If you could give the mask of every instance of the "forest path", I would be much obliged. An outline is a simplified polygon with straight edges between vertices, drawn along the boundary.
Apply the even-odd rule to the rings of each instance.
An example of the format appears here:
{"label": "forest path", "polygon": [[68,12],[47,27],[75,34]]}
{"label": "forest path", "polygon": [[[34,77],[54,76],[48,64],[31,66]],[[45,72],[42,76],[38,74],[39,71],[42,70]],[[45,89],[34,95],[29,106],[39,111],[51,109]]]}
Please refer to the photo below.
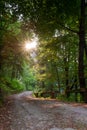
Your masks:
{"label": "forest path", "polygon": [[32,92],[24,92],[20,94],[16,94],[12,96],[8,99],[8,102],[6,107],[4,107],[4,111],[6,112],[3,112],[3,109],[0,109],[0,130],[87,130],[87,104],[81,105],[83,104],[72,103],[74,104],[70,103],[70,104],[57,101],[58,100],[50,99],[45,99],[35,98],[32,96]]}

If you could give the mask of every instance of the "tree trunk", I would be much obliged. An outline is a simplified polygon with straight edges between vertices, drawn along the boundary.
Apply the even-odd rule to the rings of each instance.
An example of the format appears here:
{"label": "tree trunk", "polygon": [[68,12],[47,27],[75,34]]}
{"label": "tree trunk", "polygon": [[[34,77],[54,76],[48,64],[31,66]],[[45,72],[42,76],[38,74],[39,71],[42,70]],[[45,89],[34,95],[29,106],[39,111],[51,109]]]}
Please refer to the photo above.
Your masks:
{"label": "tree trunk", "polygon": [[3,101],[3,95],[1,87],[0,90],[0,101]]}
{"label": "tree trunk", "polygon": [[84,54],[85,40],[85,0],[81,0],[81,12],[80,19],[79,34],[79,58],[78,59],[79,63],[78,67],[79,73],[79,79],[80,89],[84,92],[81,92],[82,97],[85,102],[87,102],[86,95],[85,96],[86,90],[86,86],[84,72]]}
{"label": "tree trunk", "polygon": [[[1,42],[0,45],[0,78],[1,76],[2,65],[2,61],[3,59],[1,53],[1,52],[3,48],[3,46]],[[4,101],[3,100],[3,95],[1,87],[0,89],[0,100]],[[2,41],[1,37],[0,36],[0,41]],[[0,80],[0,82],[1,82],[1,81]]]}
{"label": "tree trunk", "polygon": [[[2,43],[0,43],[0,72],[2,68],[2,60],[3,60],[2,55],[1,53],[3,48],[3,44]],[[1,40],[1,38],[0,39]],[[1,41],[0,42],[1,42]]]}
{"label": "tree trunk", "polygon": [[75,95],[75,100],[77,103],[78,99],[77,100],[78,95],[77,91],[78,87],[76,81],[77,83],[77,77],[75,77],[75,82],[74,80],[75,84],[75,92],[76,90]]}
{"label": "tree trunk", "polygon": [[68,64],[66,56],[64,59],[65,69],[65,81],[66,89],[65,94],[66,92],[66,97],[69,98],[70,94],[71,93],[67,90],[70,90],[69,81],[69,69]]}
{"label": "tree trunk", "polygon": [[60,90],[61,86],[60,88],[61,84],[60,86],[60,80],[58,71],[56,63],[55,64],[56,76],[57,77],[58,89],[58,90],[60,94]]}

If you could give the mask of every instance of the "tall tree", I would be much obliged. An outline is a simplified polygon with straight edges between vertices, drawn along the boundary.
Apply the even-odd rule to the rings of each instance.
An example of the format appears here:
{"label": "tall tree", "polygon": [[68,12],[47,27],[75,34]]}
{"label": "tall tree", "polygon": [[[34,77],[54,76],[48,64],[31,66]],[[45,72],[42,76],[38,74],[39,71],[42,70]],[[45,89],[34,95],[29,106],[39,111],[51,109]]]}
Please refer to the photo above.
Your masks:
{"label": "tall tree", "polygon": [[[46,38],[49,42],[50,37],[54,37],[52,36],[56,35],[56,30],[60,31],[67,30],[69,34],[69,32],[71,32],[78,35],[79,47],[79,53],[78,64],[78,68],[79,84],[81,89],[81,93],[84,101],[86,102],[87,101],[86,90],[87,86],[86,88],[85,78],[86,79],[84,72],[85,74],[84,59],[84,55],[85,51],[87,54],[87,49],[85,41],[85,16],[86,18],[85,11],[86,11],[85,9],[86,3],[85,5],[85,0],[72,0],[74,1],[66,0],[53,0],[55,1],[49,0],[37,0],[33,1],[33,0],[28,1],[20,2],[20,0],[11,0],[9,1],[7,0],[7,3],[4,5],[12,5],[10,6],[6,6],[11,9],[10,10],[13,16],[18,17],[23,20],[23,18],[26,19],[26,20],[30,26],[31,29],[35,31],[35,33],[37,33],[39,37],[43,39]],[[61,33],[57,33],[57,38],[60,34]]]}
{"label": "tall tree", "polygon": [[79,28],[79,67],[78,65],[79,69],[79,79],[80,87],[82,90],[81,89],[82,92],[81,93],[84,101],[87,102],[87,94],[86,85],[84,71],[85,73],[84,64],[84,55],[86,47],[85,49],[86,45],[85,40],[85,18],[86,16],[85,11],[85,7],[86,3],[85,5],[85,0],[81,0],[81,6],[80,13]]}

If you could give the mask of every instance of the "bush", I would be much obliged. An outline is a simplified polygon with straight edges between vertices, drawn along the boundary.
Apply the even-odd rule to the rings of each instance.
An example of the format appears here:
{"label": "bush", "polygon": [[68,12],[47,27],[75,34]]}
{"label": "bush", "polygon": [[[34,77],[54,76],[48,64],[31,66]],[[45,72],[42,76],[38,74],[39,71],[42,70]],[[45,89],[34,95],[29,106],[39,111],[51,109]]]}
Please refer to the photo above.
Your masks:
{"label": "bush", "polygon": [[2,92],[3,96],[9,93],[11,89],[11,84],[10,80],[2,77],[1,79],[0,77],[0,88]]}
{"label": "bush", "polygon": [[71,93],[68,99],[65,94],[59,94],[57,98],[58,100],[68,102],[82,102],[81,96],[79,92],[77,95],[77,101],[76,101],[74,92],[72,95]]}
{"label": "bush", "polygon": [[1,93],[0,98],[0,102],[2,102],[5,97],[13,93],[17,93],[23,91],[24,90],[24,86],[23,85],[19,80],[13,79],[12,81],[8,78],[1,77],[0,80],[0,88],[1,92],[0,95]]}
{"label": "bush", "polygon": [[64,94],[59,94],[57,97],[58,100],[63,101],[68,101],[68,100]]}
{"label": "bush", "polygon": [[12,85],[11,92],[15,93],[20,92],[24,90],[24,86],[19,80],[15,79],[14,78],[11,82],[11,87]]}

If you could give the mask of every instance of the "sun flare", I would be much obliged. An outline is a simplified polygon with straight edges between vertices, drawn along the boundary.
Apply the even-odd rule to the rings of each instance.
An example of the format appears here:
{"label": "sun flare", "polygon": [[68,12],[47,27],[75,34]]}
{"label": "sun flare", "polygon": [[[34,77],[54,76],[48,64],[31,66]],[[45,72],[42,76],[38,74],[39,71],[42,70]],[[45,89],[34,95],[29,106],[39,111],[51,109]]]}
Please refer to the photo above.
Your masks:
{"label": "sun flare", "polygon": [[25,44],[25,49],[28,50],[35,49],[37,45],[37,41],[35,40],[34,40],[30,42],[28,40]]}

